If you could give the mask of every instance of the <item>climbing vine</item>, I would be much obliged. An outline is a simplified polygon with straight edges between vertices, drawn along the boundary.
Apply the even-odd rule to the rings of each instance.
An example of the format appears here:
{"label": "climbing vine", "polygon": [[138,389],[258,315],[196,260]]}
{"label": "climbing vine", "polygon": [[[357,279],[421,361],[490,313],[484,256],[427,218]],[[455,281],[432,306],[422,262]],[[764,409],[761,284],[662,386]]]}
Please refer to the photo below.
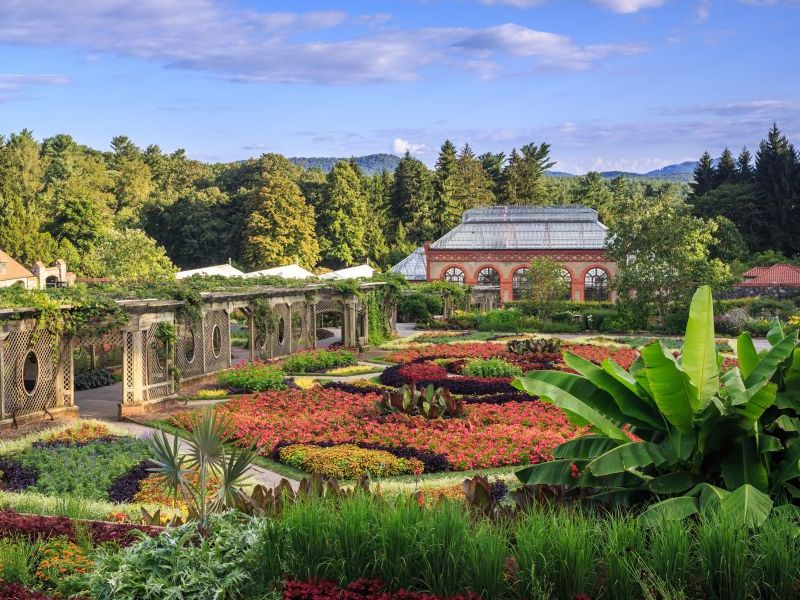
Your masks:
{"label": "climbing vine", "polygon": [[157,324],[154,336],[157,342],[155,349],[158,359],[163,362],[168,374],[171,374],[175,387],[176,392],[179,389],[182,376],[182,371],[177,365],[175,359],[175,351],[177,347],[177,330],[173,323],[169,322],[161,322]]}

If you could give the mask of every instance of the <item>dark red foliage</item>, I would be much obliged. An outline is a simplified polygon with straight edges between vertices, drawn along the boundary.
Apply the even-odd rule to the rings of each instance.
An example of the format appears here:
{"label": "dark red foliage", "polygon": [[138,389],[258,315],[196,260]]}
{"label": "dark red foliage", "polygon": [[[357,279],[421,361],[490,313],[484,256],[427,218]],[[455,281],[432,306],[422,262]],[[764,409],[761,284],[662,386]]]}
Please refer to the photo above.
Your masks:
{"label": "dark red foliage", "polygon": [[526,402],[538,400],[538,398],[521,391],[514,391],[516,392],[483,395],[467,396],[463,396],[462,399],[466,404],[493,404],[498,405],[505,404],[509,402]]}
{"label": "dark red foliage", "polygon": [[131,502],[139,489],[140,482],[153,473],[149,470],[158,466],[150,460],[146,460],[141,463],[115,481],[111,486],[108,493],[111,501],[119,503],[124,503]]}
{"label": "dark red foliage", "polygon": [[27,589],[20,585],[15,583],[0,583],[0,600],[52,600],[56,597],[43,593]]}
{"label": "dark red foliage", "polygon": [[1,487],[6,491],[18,492],[36,484],[38,477],[38,472],[24,468],[14,460],[0,456],[0,475]]}
{"label": "dark red foliage", "polygon": [[[10,510],[0,511],[0,537],[7,537],[20,536],[32,539],[38,538],[47,539],[55,537],[66,537],[74,541],[75,535],[71,520],[66,517],[21,514]],[[161,528],[146,526],[119,524],[96,521],[87,521],[94,543],[115,542],[121,546],[125,546],[135,542],[138,537],[132,533],[137,530],[154,537],[161,532]]]}
{"label": "dark red foliage", "polygon": [[412,363],[401,367],[398,373],[404,379],[406,383],[415,383],[424,380],[436,380],[446,378],[448,374],[445,368],[432,362],[423,362],[421,363]]}
{"label": "dark red foliage", "polygon": [[478,600],[479,596],[472,594],[454,596],[447,599],[431,594],[401,590],[394,592],[384,590],[384,585],[380,580],[360,579],[341,589],[336,583],[326,580],[301,582],[295,581],[289,581],[285,583],[283,595],[284,600]]}
{"label": "dark red foliage", "polygon": [[503,378],[457,377],[449,377],[444,367],[431,362],[413,362],[407,364],[390,367],[384,370],[381,375],[381,383],[394,387],[400,387],[405,384],[414,383],[418,388],[432,385],[436,388],[441,387],[448,390],[452,393],[462,395],[508,394],[518,391],[510,385],[511,379]]}
{"label": "dark red foliage", "polygon": [[347,393],[364,395],[373,394],[380,394],[384,388],[376,385],[357,385],[345,382],[337,381],[329,381],[321,386],[325,389],[332,389]]}

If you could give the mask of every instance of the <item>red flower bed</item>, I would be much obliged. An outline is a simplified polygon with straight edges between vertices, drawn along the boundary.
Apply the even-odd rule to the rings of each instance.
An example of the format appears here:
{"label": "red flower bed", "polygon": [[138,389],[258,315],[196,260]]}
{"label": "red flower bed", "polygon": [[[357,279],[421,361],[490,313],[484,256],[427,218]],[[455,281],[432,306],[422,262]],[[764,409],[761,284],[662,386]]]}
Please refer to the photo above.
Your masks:
{"label": "red flower bed", "polygon": [[629,369],[631,365],[639,355],[638,350],[627,348],[612,348],[600,346],[586,345],[568,345],[563,347],[563,351],[568,351],[594,363],[599,365],[604,359],[609,358],[624,368]]}
{"label": "red flower bed", "polygon": [[506,354],[506,348],[505,343],[477,342],[475,343],[451,344],[437,344],[426,346],[411,347],[393,353],[388,356],[388,360],[399,363],[407,363],[422,359],[447,358],[490,358]]}
{"label": "red flower bed", "polygon": [[[329,389],[314,388],[307,390],[270,391],[229,401],[216,409],[230,417],[234,429],[231,434],[245,447],[257,447],[267,457],[280,441],[300,443],[312,442],[365,443],[396,447],[408,447],[445,455],[455,470],[535,463],[550,459],[553,447],[585,431],[570,424],[562,411],[553,405],[536,402],[509,402],[502,404],[471,404],[466,406],[466,418],[432,420],[398,414],[380,417],[375,406],[379,396],[350,394]],[[178,414],[172,420],[174,424],[186,428],[189,423],[188,414]]]}
{"label": "red flower bed", "polygon": [[[65,537],[75,542],[75,533],[71,520],[66,517],[21,514],[11,510],[0,511],[0,537],[6,537],[21,536],[32,539],[37,538],[47,539],[55,537]],[[136,541],[136,536],[131,533],[137,530],[151,536],[157,536],[162,529],[155,527],[107,523],[99,521],[87,521],[95,545],[106,542],[115,542],[122,546],[130,545]]]}
{"label": "red flower bed", "polygon": [[384,583],[378,580],[360,579],[341,589],[336,583],[326,580],[300,582],[296,581],[289,581],[284,584],[283,600],[479,600],[480,596],[472,594],[454,596],[447,599],[431,594],[401,590],[394,592],[384,591]]}
{"label": "red flower bed", "polygon": [[30,590],[16,583],[0,583],[0,600],[53,600],[57,597],[40,592]]}

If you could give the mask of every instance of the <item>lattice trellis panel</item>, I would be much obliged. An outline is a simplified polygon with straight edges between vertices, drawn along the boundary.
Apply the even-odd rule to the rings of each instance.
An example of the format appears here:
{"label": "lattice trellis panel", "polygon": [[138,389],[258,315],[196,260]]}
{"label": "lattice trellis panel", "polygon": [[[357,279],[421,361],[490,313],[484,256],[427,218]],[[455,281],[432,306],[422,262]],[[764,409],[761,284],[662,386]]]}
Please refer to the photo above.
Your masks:
{"label": "lattice trellis panel", "polygon": [[203,326],[201,322],[196,323],[184,322],[179,324],[177,335],[176,360],[177,365],[181,372],[182,378],[190,377],[202,374],[203,372],[204,353]]}
{"label": "lattice trellis panel", "polygon": [[92,353],[94,348],[95,368],[121,368],[123,361],[123,332],[118,330],[95,336],[84,336],[74,342],[74,366],[76,373],[81,373],[92,369]]}
{"label": "lattice trellis panel", "polygon": [[163,398],[172,394],[173,386],[167,367],[167,361],[165,357],[159,355],[161,343],[156,336],[158,325],[154,323],[147,331],[143,338],[143,353],[144,359],[142,363],[145,386],[145,400],[149,401]]}
{"label": "lattice trellis panel", "polygon": [[[55,354],[52,347],[53,335],[41,330],[35,336],[33,331],[11,332],[3,343],[3,371],[4,375],[3,398],[5,418],[17,417],[56,407],[56,390],[64,390],[64,380],[59,375],[57,365],[58,350]],[[31,352],[36,357],[36,361],[25,361]],[[27,378],[29,389],[24,386]]]}
{"label": "lattice trellis panel", "polygon": [[[272,349],[272,356],[277,357],[289,354],[290,348],[290,325],[291,314],[289,309],[289,305],[284,303],[273,305],[273,310],[276,324],[275,329],[271,337]],[[283,335],[281,339],[281,321],[283,329]]]}
{"label": "lattice trellis panel", "polygon": [[316,305],[316,310],[317,314],[328,313],[334,312],[337,313],[341,313],[343,310],[343,305],[341,301],[335,300],[325,300],[319,301]]}
{"label": "lattice trellis panel", "polygon": [[[228,368],[230,365],[230,334],[229,315],[224,311],[210,311],[204,314],[204,324],[205,372],[213,372]],[[216,329],[219,334],[214,334]]]}
{"label": "lattice trellis panel", "polygon": [[135,381],[135,361],[134,357],[135,351],[135,337],[139,332],[123,332],[124,352],[123,372],[124,384],[124,395],[123,402],[126,404],[133,404],[135,401],[134,385]]}

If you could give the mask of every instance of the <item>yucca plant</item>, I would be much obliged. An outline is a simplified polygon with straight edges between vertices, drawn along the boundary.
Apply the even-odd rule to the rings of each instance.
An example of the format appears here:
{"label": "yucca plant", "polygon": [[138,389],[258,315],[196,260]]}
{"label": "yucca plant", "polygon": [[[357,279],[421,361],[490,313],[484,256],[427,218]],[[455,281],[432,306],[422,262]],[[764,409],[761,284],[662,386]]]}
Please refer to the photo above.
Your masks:
{"label": "yucca plant", "polygon": [[[246,495],[243,489],[247,474],[256,455],[248,450],[225,446],[230,439],[228,421],[211,408],[192,415],[187,438],[188,451],[182,453],[178,436],[173,436],[172,440],[163,432],[157,432],[150,440],[154,461],[158,466],[150,470],[162,477],[165,490],[172,494],[181,494],[188,506],[189,518],[197,521],[200,534],[207,534],[208,518],[209,514],[226,510],[246,500]],[[192,473],[197,475],[195,482],[187,476]]]}
{"label": "yucca plant", "polygon": [[398,390],[385,391],[377,405],[378,410],[383,414],[389,414],[397,412],[410,415],[420,415],[426,418],[432,419],[448,417],[459,417],[464,415],[464,405],[463,400],[454,396],[447,390],[442,388],[434,389],[433,385],[428,385],[427,388],[419,389],[412,383],[404,386]]}
{"label": "yucca plant", "polygon": [[721,374],[722,360],[714,344],[713,303],[710,288],[703,286],[693,296],[683,348],[678,359],[658,340],[642,348],[641,355],[627,371],[609,359],[598,366],[566,351],[565,363],[577,372],[533,371],[515,381],[515,386],[562,408],[574,422],[591,427],[591,434],[568,441],[555,449],[553,461],[530,466],[517,474],[524,483],[575,486],[592,489],[598,496],[628,503],[652,498],[659,500],[643,514],[646,521],[664,517],[683,518],[709,505],[721,506],[754,527],[764,521],[775,500],[788,501],[800,497],[800,351],[797,347],[798,332],[785,333],[777,320],[768,336],[772,348],[758,353],[748,333],[740,335],[737,345],[739,366]]}

